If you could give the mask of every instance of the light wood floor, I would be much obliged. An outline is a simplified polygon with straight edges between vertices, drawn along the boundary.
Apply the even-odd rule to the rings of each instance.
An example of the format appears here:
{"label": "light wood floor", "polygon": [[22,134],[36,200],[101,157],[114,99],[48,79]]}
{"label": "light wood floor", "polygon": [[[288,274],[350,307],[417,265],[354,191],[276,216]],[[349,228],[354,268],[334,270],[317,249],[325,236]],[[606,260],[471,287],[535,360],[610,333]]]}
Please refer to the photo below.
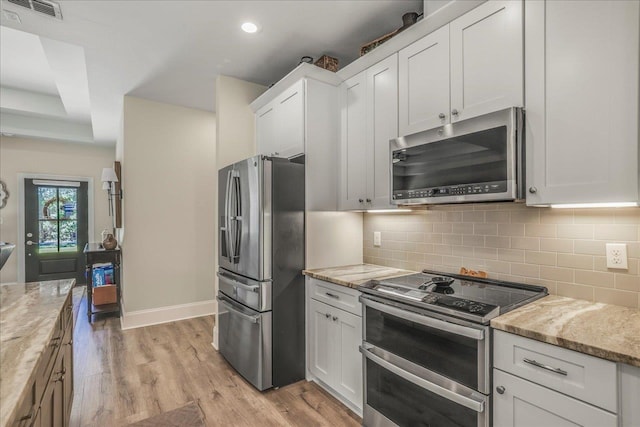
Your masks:
{"label": "light wood floor", "polygon": [[203,412],[207,426],[359,426],[361,421],[359,417],[313,383],[303,381],[275,390],[260,393],[235,372],[211,345],[213,316],[204,317],[125,331],[121,331],[119,319],[115,317],[99,318],[89,325],[86,315],[86,297],[78,297],[79,314],[76,318],[74,337],[74,399],[71,417],[71,426],[122,426],[182,406],[191,401],[197,402]]}

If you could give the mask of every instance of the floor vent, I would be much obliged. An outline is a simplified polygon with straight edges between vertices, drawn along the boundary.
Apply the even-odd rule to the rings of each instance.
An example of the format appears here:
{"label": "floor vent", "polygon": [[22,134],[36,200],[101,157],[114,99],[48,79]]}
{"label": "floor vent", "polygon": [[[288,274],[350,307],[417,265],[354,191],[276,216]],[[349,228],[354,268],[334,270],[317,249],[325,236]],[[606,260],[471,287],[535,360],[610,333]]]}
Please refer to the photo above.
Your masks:
{"label": "floor vent", "polygon": [[62,16],[60,7],[57,3],[45,0],[6,0],[10,3],[33,10],[33,11],[53,17],[62,20]]}

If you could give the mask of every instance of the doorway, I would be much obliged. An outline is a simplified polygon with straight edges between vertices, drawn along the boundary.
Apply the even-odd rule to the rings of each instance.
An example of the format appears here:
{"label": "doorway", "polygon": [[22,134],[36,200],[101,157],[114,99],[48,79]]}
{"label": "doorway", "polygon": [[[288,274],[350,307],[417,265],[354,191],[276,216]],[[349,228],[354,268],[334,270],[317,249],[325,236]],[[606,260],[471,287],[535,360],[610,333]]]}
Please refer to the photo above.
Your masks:
{"label": "doorway", "polygon": [[83,249],[88,240],[89,221],[88,198],[88,183],[84,181],[48,180],[24,178],[24,260],[25,282],[75,278],[77,284],[86,284],[84,256]]}

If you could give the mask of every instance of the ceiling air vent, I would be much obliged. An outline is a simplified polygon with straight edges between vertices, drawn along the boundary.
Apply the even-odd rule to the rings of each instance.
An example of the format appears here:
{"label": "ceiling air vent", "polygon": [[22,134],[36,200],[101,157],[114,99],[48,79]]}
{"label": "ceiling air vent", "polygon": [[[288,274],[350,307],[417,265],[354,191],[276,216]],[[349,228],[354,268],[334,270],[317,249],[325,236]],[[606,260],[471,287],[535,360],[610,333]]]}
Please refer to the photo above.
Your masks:
{"label": "ceiling air vent", "polygon": [[6,0],[10,3],[24,7],[32,10],[36,12],[50,16],[61,20],[62,16],[60,7],[57,3],[45,0]]}

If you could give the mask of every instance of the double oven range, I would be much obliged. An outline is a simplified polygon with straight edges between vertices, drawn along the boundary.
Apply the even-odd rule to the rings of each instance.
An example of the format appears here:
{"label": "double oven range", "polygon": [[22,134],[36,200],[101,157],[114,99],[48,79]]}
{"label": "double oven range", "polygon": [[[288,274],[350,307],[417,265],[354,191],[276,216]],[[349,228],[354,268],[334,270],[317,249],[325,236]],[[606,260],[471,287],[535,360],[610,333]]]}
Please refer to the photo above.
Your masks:
{"label": "double oven range", "polygon": [[363,309],[363,342],[361,347],[364,369],[364,399],[363,424],[370,427],[382,425],[486,427],[491,426],[491,392],[492,336],[489,323],[492,318],[547,295],[547,289],[543,287],[439,273],[426,270],[422,273],[378,281],[371,281],[359,287]]}

